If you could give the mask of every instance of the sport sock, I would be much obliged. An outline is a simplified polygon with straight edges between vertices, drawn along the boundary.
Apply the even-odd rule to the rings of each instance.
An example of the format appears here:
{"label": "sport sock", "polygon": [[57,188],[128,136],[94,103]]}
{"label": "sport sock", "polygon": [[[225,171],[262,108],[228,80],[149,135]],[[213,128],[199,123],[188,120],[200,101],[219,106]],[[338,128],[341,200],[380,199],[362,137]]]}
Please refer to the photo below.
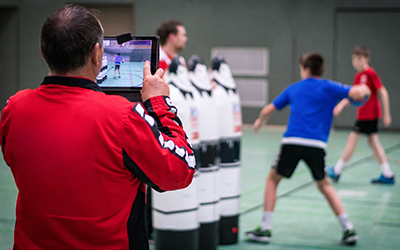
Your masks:
{"label": "sport sock", "polygon": [[347,231],[345,230],[353,229],[353,225],[352,224],[348,218],[348,217],[347,213],[343,213],[337,216],[337,217],[339,221],[342,228],[342,231]]}
{"label": "sport sock", "polygon": [[263,214],[261,224],[261,229],[264,230],[269,230],[273,227],[271,227],[272,224],[273,212],[269,211],[263,211]]}
{"label": "sport sock", "polygon": [[388,162],[385,162],[380,165],[381,167],[382,174],[387,178],[391,178],[393,177],[393,173]]}
{"label": "sport sock", "polygon": [[346,162],[345,162],[340,158],[335,165],[334,168],[335,175],[340,175],[342,171],[346,164]]}

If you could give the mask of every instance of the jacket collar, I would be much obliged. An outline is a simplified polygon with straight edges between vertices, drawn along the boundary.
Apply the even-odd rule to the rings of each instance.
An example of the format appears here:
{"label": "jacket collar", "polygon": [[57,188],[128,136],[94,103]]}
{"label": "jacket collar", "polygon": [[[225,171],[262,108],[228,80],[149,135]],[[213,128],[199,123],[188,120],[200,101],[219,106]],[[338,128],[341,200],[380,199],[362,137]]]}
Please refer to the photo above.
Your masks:
{"label": "jacket collar", "polygon": [[102,92],[102,91],[98,84],[86,78],[78,77],[71,77],[51,76],[46,76],[43,81],[41,85],[47,85],[51,84],[62,85],[73,87],[80,87],[90,89],[97,91]]}

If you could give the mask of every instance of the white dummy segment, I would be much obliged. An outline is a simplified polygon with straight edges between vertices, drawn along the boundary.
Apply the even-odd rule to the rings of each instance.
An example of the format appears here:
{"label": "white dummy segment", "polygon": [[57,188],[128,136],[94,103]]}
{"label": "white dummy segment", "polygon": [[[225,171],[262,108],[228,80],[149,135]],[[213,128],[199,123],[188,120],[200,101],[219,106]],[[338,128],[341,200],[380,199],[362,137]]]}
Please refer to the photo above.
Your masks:
{"label": "white dummy segment", "polygon": [[220,236],[219,243],[223,245],[237,243],[238,239],[238,227],[240,196],[240,144],[242,132],[241,128],[242,126],[241,107],[240,98],[236,90],[236,85],[228,66],[223,59],[215,58],[214,61],[213,70],[210,74],[214,84],[213,94],[217,102],[217,108],[219,111],[219,123],[220,145],[219,155],[220,177],[220,213],[221,217],[220,222]]}
{"label": "white dummy segment", "polygon": [[198,157],[199,161],[198,168],[200,172],[199,181],[199,197],[200,205],[199,209],[200,231],[200,250],[216,250],[218,245],[218,236],[220,215],[219,210],[219,168],[217,162],[219,142],[218,111],[216,108],[216,102],[212,95],[212,86],[208,74],[207,68],[204,64],[198,63],[194,65],[189,66],[190,70],[188,76],[194,90],[192,92],[196,104],[198,117],[199,139]]}
{"label": "white dummy segment", "polygon": [[199,204],[197,192],[199,178],[197,173],[193,179],[192,183],[184,189],[160,193],[153,190],[152,196],[153,214],[153,227],[157,229],[166,230],[173,230],[177,231],[198,229],[199,225],[198,210]]}

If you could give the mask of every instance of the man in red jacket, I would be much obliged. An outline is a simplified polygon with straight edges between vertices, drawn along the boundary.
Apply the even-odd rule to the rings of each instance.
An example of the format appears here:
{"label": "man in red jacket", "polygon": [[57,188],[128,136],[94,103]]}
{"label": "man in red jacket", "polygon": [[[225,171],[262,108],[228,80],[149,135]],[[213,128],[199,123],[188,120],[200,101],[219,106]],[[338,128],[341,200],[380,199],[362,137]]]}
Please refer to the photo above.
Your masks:
{"label": "man in red jacket", "polygon": [[186,29],[180,21],[173,20],[169,20],[164,22],[159,26],[157,30],[157,34],[160,38],[161,47],[160,48],[160,54],[159,67],[166,71],[171,63],[171,60],[178,56],[181,63],[186,66],[185,59],[177,54],[185,49],[185,45],[188,39],[186,33]]}
{"label": "man in red jacket", "polygon": [[19,192],[17,197],[14,249],[92,249],[149,249],[144,219],[145,183],[158,191],[181,189],[190,184],[194,173],[195,162],[194,155],[169,96],[169,87],[162,78],[163,70],[159,70],[151,76],[149,63],[145,62],[142,94],[143,104],[130,102],[123,97],[105,95],[95,82],[102,65],[103,49],[103,29],[100,22],[92,12],[78,5],[66,5],[49,16],[42,28],[40,45],[42,54],[51,70],[39,88],[23,90],[11,97],[2,112],[0,126],[0,143],[4,159],[11,169]]}

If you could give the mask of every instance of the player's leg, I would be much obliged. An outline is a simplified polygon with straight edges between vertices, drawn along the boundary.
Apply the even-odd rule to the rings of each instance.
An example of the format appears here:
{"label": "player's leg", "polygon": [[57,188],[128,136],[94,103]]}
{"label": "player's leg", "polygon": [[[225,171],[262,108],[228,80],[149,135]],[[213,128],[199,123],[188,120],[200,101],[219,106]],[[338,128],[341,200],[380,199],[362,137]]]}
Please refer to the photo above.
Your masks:
{"label": "player's leg", "polygon": [[367,140],[368,144],[381,167],[381,174],[378,178],[374,179],[371,180],[372,183],[390,184],[394,184],[394,176],[389,164],[388,161],[385,151],[380,142],[379,138],[378,133],[371,133],[367,138]]}
{"label": "player's leg", "polygon": [[328,167],[327,169],[327,173],[330,178],[335,181],[338,181],[341,173],[342,171],[353,154],[357,146],[359,141],[360,141],[361,135],[360,133],[353,131],[351,131],[347,139],[347,142],[342,152],[342,154],[340,158],[337,162],[333,167]]}
{"label": "player's leg", "polygon": [[275,168],[271,168],[270,172],[267,178],[266,183],[264,195],[264,202],[263,207],[265,212],[266,211],[273,212],[275,206],[276,196],[277,187],[282,178],[282,176],[278,174]]}
{"label": "player's leg", "polygon": [[336,216],[342,228],[343,233],[342,242],[346,244],[355,244],[358,238],[358,236],[355,231],[353,226],[349,219],[347,214],[344,209],[341,200],[335,190],[330,184],[326,176],[325,178],[316,182],[319,190],[325,197]]}
{"label": "player's leg", "polygon": [[283,145],[282,146],[275,159],[266,181],[264,196],[264,209],[261,224],[262,225],[253,230],[246,232],[246,235],[250,237],[251,239],[256,241],[265,243],[270,241],[271,235],[271,227],[273,216],[273,211],[275,206],[276,198],[276,191],[279,184],[283,176],[289,178],[293,173],[300,159],[298,156],[301,155],[295,145]]}
{"label": "player's leg", "polygon": [[345,211],[342,205],[342,203],[336,192],[329,182],[327,178],[328,177],[326,177],[321,180],[317,181],[316,182],[317,186],[320,191],[325,197],[336,216],[340,216],[339,215],[344,213]]}
{"label": "player's leg", "polygon": [[271,233],[273,214],[276,198],[276,193],[277,187],[282,177],[277,173],[275,168],[271,168],[266,180],[266,184],[264,194],[264,201],[263,205],[264,209],[263,211],[261,225],[253,230],[246,232],[246,235],[251,239],[255,241],[265,243],[269,242],[272,235]]}
{"label": "player's leg", "polygon": [[330,184],[326,175],[324,171],[326,155],[325,150],[321,148],[316,148],[310,147],[305,150],[304,155],[304,161],[306,162],[310,169],[317,186],[320,191],[325,197],[333,211],[337,217],[339,221],[342,228],[343,234],[342,242],[348,244],[354,244],[358,238],[356,234],[352,224],[348,218],[347,214],[344,209],[341,201],[334,188]]}
{"label": "player's leg", "polygon": [[379,140],[379,137],[377,133],[372,133],[374,134],[370,134],[367,138],[367,141],[369,146],[373,152],[374,155],[379,164],[381,164],[385,162],[387,162],[387,157],[384,149],[381,144]]}
{"label": "player's leg", "polygon": [[346,163],[349,161],[354,152],[361,137],[361,134],[353,131],[349,134],[346,145],[343,150],[342,152],[341,159]]}
{"label": "player's leg", "polygon": [[272,235],[271,233],[273,214],[276,198],[276,193],[277,187],[282,177],[277,173],[275,168],[271,168],[271,169],[267,177],[265,189],[264,194],[264,208],[262,216],[261,225],[253,230],[246,232],[246,235],[250,237],[252,240],[265,243],[269,242]]}

